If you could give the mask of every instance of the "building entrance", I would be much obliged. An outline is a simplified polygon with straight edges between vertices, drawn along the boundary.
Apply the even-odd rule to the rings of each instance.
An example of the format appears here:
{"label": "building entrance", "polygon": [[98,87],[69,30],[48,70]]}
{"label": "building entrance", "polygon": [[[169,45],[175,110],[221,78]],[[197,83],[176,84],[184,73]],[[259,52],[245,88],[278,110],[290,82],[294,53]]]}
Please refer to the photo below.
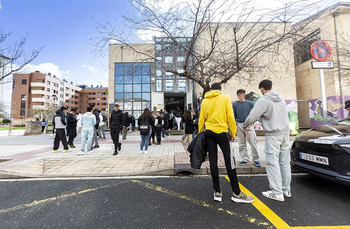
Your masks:
{"label": "building entrance", "polygon": [[186,93],[164,93],[164,108],[168,111],[172,110],[170,109],[176,109],[178,106],[183,112],[185,109]]}

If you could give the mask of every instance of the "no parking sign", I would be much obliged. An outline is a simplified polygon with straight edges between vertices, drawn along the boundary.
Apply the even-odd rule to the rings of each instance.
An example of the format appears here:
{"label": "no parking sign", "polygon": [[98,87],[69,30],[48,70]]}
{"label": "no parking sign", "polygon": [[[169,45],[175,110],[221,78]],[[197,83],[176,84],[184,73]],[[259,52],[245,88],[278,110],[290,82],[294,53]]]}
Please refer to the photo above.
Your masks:
{"label": "no parking sign", "polygon": [[313,43],[310,48],[310,52],[313,58],[318,61],[326,61],[330,58],[331,54],[331,49],[329,44],[324,41],[317,41]]}

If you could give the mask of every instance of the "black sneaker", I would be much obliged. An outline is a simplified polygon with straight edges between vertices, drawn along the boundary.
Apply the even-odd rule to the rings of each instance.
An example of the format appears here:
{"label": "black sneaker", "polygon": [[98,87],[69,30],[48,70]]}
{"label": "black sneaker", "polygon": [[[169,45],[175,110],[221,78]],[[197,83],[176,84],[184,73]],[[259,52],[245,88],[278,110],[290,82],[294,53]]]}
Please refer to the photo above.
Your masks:
{"label": "black sneaker", "polygon": [[118,149],[120,152],[121,148],[121,143],[118,143]]}
{"label": "black sneaker", "polygon": [[99,145],[96,145],[92,147],[93,149],[98,148],[99,148]]}
{"label": "black sneaker", "polygon": [[118,153],[118,151],[116,151],[112,154],[115,155],[119,154]]}

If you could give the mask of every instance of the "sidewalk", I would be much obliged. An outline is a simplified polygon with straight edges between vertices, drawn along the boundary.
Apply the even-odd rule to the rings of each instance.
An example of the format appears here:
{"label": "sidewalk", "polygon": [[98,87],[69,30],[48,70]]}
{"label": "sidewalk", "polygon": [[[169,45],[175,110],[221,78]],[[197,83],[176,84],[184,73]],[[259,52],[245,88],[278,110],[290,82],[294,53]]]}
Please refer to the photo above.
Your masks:
{"label": "sidewalk", "polygon": [[[168,175],[176,175],[180,173],[206,174],[210,174],[209,166],[208,162],[203,163],[201,170],[197,171],[190,168],[188,153],[185,149],[188,146],[183,144],[179,135],[173,136],[162,140],[162,145],[153,145],[149,147],[148,154],[140,154],[139,146],[140,142],[139,132],[129,132],[126,140],[122,141],[122,149],[117,156],[113,156],[114,148],[108,133],[107,139],[99,142],[100,148],[92,150],[94,151],[88,155],[78,156],[75,154],[80,151],[80,134],[76,139],[76,148],[67,153],[61,152],[53,153],[52,148],[53,136],[48,134],[31,136],[20,136],[0,137],[0,178],[25,177],[61,177],[102,176]],[[238,143],[233,143],[237,168],[237,173],[265,173],[265,158],[263,153],[264,143],[264,137],[258,137],[258,147],[260,155],[260,160],[263,166],[258,168],[251,164],[242,166],[237,165],[241,160],[238,151]],[[226,172],[221,151],[219,154],[219,165],[221,174],[225,174]]]}

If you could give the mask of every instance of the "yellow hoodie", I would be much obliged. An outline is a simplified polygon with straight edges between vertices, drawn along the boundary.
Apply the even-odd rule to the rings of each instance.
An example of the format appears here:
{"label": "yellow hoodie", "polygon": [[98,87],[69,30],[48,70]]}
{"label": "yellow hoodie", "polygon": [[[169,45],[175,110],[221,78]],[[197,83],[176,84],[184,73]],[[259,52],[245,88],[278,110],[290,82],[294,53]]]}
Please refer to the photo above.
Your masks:
{"label": "yellow hoodie", "polygon": [[213,90],[206,93],[204,99],[202,103],[198,125],[200,134],[203,130],[205,125],[206,130],[210,130],[215,133],[219,133],[228,132],[228,127],[230,130],[231,136],[235,137],[237,129],[230,97],[229,95],[223,93],[219,90]]}

